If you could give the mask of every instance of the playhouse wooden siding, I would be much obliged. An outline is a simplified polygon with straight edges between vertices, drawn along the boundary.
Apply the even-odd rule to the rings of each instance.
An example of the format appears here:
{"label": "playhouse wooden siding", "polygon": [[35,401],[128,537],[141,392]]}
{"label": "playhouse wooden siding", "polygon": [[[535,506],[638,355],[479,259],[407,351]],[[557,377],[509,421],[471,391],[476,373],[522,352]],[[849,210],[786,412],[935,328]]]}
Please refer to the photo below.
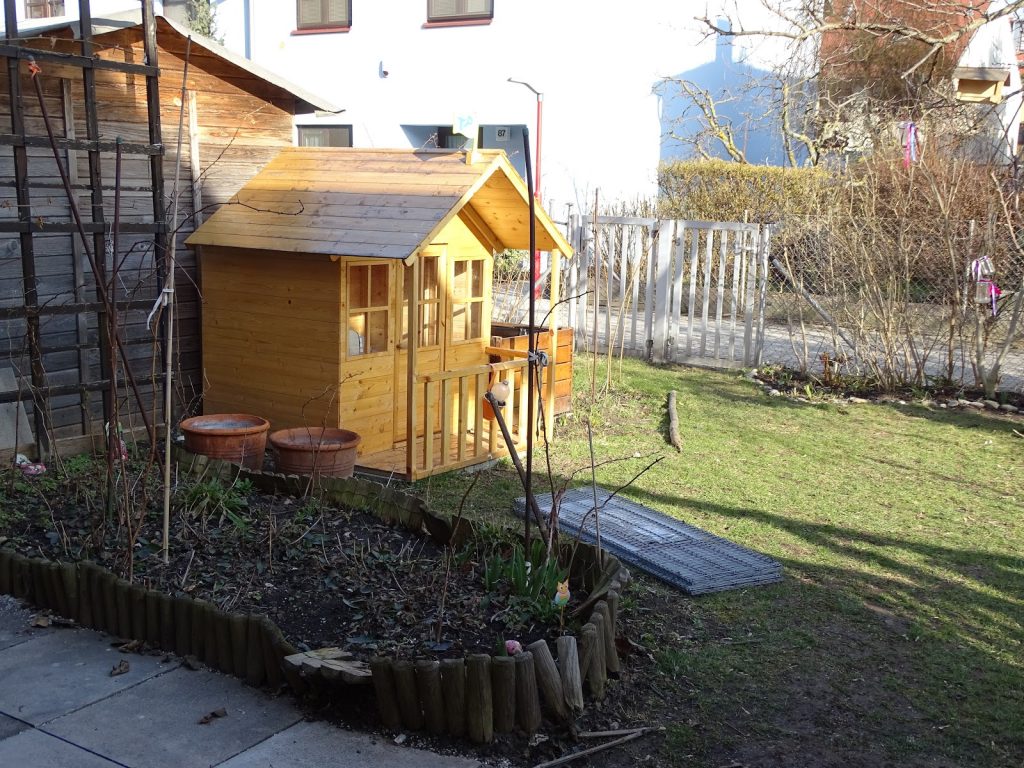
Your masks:
{"label": "playhouse wooden siding", "polygon": [[[463,465],[481,457],[478,403],[487,379],[491,334],[493,253],[528,243],[529,220],[528,191],[502,153],[434,151],[295,148],[285,150],[236,195],[239,205],[225,206],[188,239],[202,251],[205,411],[247,411],[269,418],[274,428],[328,425],[354,430],[362,436],[359,464],[412,477],[432,473],[436,467],[413,467],[398,446],[421,443],[425,462],[438,435],[456,422],[476,439],[471,460],[460,446],[456,452]],[[537,243],[557,255],[572,250],[543,212],[538,213]],[[415,303],[417,348],[409,345],[410,294]],[[416,391],[409,400],[409,359],[415,360]],[[449,380],[463,372],[472,385]],[[486,452],[496,451],[491,430]],[[434,377],[450,382],[431,387]]]}
{"label": "playhouse wooden siding", "polygon": [[[182,155],[177,242],[178,406],[191,407],[201,395],[198,278],[194,253],[182,244],[197,220],[225,202],[282,147],[292,144],[292,119],[298,100],[294,94],[208,51],[197,39],[190,50]],[[45,232],[34,237],[40,304],[56,305],[95,300],[94,282],[76,234],[45,234],[46,223],[70,223],[72,219],[49,147],[28,147],[34,215]],[[155,258],[151,235],[130,234],[131,224],[154,221],[148,157],[128,154],[123,157],[120,252],[123,259],[119,297],[145,302],[156,298]],[[49,384],[73,384],[100,379],[96,316],[68,314],[42,319],[43,362]],[[149,142],[145,77],[96,69],[95,73],[101,141]],[[174,176],[186,39],[164,19],[157,17],[160,76],[160,114],[165,152],[163,164],[168,216]],[[40,80],[57,137],[87,137],[81,69],[43,61]],[[95,392],[91,398],[77,394],[53,397],[49,402],[57,439],[101,430],[101,395]],[[136,375],[142,380],[153,373],[154,336],[146,327],[147,308],[127,312],[124,335]],[[8,255],[0,263],[0,307],[18,307],[24,302],[17,233],[0,234],[0,253]],[[95,35],[96,55],[103,59],[140,63],[144,60],[142,28],[137,26]],[[26,329],[24,318],[0,319],[1,365],[11,365],[19,376],[26,375],[29,367],[24,341]],[[0,146],[0,221],[17,221],[12,146]],[[88,157],[83,150],[62,150],[61,155],[80,190],[77,200],[88,223],[90,208]],[[45,135],[34,89],[23,62],[21,72],[27,134]],[[103,152],[104,212],[108,225],[113,219],[114,154]],[[47,48],[72,53],[80,51],[68,28],[45,33]],[[0,68],[0,120],[10,127],[7,68]]]}

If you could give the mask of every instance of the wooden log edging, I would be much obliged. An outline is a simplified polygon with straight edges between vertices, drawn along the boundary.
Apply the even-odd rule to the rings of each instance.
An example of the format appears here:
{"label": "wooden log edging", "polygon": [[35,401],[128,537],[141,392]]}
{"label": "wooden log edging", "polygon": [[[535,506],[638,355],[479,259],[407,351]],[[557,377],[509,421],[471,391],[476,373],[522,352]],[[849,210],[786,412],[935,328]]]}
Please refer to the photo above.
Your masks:
{"label": "wooden log edging", "polygon": [[[619,597],[630,581],[629,571],[613,556],[577,541],[572,576],[589,593],[586,601],[575,609],[574,616],[585,622],[577,636],[566,636],[557,643],[557,658],[544,640],[512,658],[475,653],[463,659],[411,660],[377,657],[369,663],[369,677],[382,725],[388,729],[426,730],[484,743],[516,726],[531,734],[542,725],[541,696],[556,722],[566,723],[583,711],[586,699],[604,699],[607,679],[618,675],[621,668],[615,645],[618,628]],[[371,513],[386,522],[418,532],[425,530],[437,543],[457,545],[476,535],[475,527],[463,518],[447,520],[431,511],[420,498],[365,478],[312,478],[256,470],[194,454],[176,446],[175,456],[184,471],[230,482],[241,476],[261,491],[302,497],[315,490],[334,504]],[[295,649],[286,646],[279,629],[263,616],[249,616],[247,634],[260,633],[262,645],[249,642],[245,659],[230,670],[252,684],[279,687],[285,682],[301,696],[330,672],[328,665],[303,666]],[[193,653],[206,659],[205,640]],[[211,620],[200,606],[201,622]],[[231,637],[230,619],[222,637]],[[219,665],[215,649],[209,663]],[[216,647],[216,628],[211,643]],[[261,665],[259,647],[264,651]]]}
{"label": "wooden log edging", "polygon": [[[0,594],[7,594],[73,621],[86,628],[105,632],[127,641],[137,641],[183,657],[192,656],[225,673],[235,675],[254,687],[268,686],[280,690],[286,679],[286,657],[296,653],[296,649],[287,643],[278,627],[266,616],[224,611],[208,602],[181,594],[173,596],[131,584],[93,562],[61,563],[26,557],[4,545],[0,550]],[[306,686],[300,675],[286,680],[294,694],[303,695]]]}

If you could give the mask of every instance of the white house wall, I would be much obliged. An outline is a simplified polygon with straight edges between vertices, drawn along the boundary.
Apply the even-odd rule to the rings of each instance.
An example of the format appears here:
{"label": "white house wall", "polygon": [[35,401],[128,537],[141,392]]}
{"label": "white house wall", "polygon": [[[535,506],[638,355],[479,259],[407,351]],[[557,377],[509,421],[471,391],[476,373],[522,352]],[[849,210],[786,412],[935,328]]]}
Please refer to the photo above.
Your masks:
{"label": "white house wall", "polygon": [[[296,35],[295,0],[249,0],[250,55],[255,62],[345,107],[340,116],[299,116],[296,122],[351,125],[355,147],[409,147],[420,135],[401,126],[449,126],[456,114],[473,113],[481,124],[492,126],[528,126],[534,142],[536,98],[526,87],[506,82],[508,77],[526,81],[544,93],[542,197],[559,219],[569,203],[578,210],[591,204],[598,187],[603,201],[654,195],[661,134],[658,97],[652,90],[661,78],[687,72],[715,60],[715,41],[702,42],[698,24],[692,17],[705,6],[674,0],[640,0],[626,4],[604,0],[495,0],[493,22],[478,26],[425,28],[427,0],[352,0],[352,24],[349,32]],[[245,53],[245,0],[223,0],[217,4],[217,25],[227,47]],[[516,165],[519,146],[510,147]]]}

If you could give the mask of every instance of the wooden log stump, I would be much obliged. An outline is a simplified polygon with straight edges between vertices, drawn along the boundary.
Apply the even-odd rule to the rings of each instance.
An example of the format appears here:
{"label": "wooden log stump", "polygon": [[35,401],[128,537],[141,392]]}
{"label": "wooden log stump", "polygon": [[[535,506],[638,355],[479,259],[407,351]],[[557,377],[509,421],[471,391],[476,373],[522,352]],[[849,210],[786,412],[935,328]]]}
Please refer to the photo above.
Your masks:
{"label": "wooden log stump", "polygon": [[589,623],[595,628],[593,651],[593,657],[588,672],[587,678],[592,694],[599,700],[603,700],[605,693],[605,683],[607,679],[607,672],[605,656],[605,643],[604,616],[596,610],[591,616]]}
{"label": "wooden log stump", "polygon": [[671,445],[679,452],[683,449],[679,430],[679,426],[676,399],[676,390],[670,390],[667,401],[667,412],[669,423],[669,440]]}
{"label": "wooden log stump", "polygon": [[86,561],[78,564],[77,574],[77,583],[78,597],[77,602],[79,614],[79,623],[86,628],[97,629],[97,608],[94,604],[91,589],[91,580],[94,576],[95,564]]}
{"label": "wooden log stump", "polygon": [[174,619],[174,642],[173,649],[178,655],[183,657],[192,654],[192,617],[193,613],[191,599],[179,594],[172,599],[172,608]]}
{"label": "wooden log stump", "polygon": [[597,628],[592,623],[586,623],[580,630],[578,645],[579,665],[580,674],[582,678],[589,681],[590,675],[590,667],[594,663],[596,656],[595,646],[598,641],[599,637]]}
{"label": "wooden log stump", "polygon": [[163,651],[174,652],[176,645],[176,636],[174,618],[174,600],[168,595],[159,591],[155,595],[159,625],[159,646]]}
{"label": "wooden log stump", "polygon": [[140,586],[132,583],[129,587],[129,604],[131,632],[129,638],[142,642],[147,641],[147,628],[146,624],[147,618],[145,600],[145,590]]}
{"label": "wooden log stump", "polygon": [[205,613],[203,656],[205,663],[213,669],[220,669],[220,641],[219,619],[222,613],[214,604],[208,604]]}
{"label": "wooden log stump", "polygon": [[509,733],[514,729],[516,716],[516,706],[515,702],[516,686],[515,659],[509,656],[496,656],[491,659],[491,673],[494,731],[498,733]]}
{"label": "wooden log stump", "polygon": [[248,619],[246,615],[237,613],[230,613],[227,618],[227,623],[229,628],[231,652],[232,673],[238,677],[245,678],[248,672],[247,661],[247,643]]}
{"label": "wooden log stump", "polygon": [[285,679],[281,661],[282,657],[277,652],[274,635],[276,628],[267,616],[258,616],[255,621],[259,627],[258,635],[263,654],[264,666],[264,673],[269,687],[273,690],[278,690],[284,684]]}
{"label": "wooden log stump", "polygon": [[207,601],[198,598],[190,599],[190,620],[189,624],[190,630],[189,646],[192,655],[201,661],[207,662],[206,655],[206,644],[208,617],[212,607]]}
{"label": "wooden log stump", "polygon": [[566,704],[573,714],[581,713],[584,706],[581,675],[578,655],[576,638],[570,635],[564,635],[557,638],[556,645],[559,672]]}
{"label": "wooden log stump", "polygon": [[262,629],[255,615],[249,615],[247,619],[246,642],[246,667],[245,680],[248,685],[255,687],[261,686],[266,680],[262,643]]}
{"label": "wooden log stump", "polygon": [[44,562],[36,558],[29,558],[28,569],[30,576],[31,591],[29,600],[39,608],[43,608],[47,609],[52,608],[46,568]]}
{"label": "wooden log stump", "polygon": [[467,734],[474,743],[490,743],[493,738],[493,705],[490,668],[491,656],[484,654],[470,654],[466,660],[466,688]]}
{"label": "wooden log stump", "polygon": [[64,583],[60,564],[53,562],[46,562],[43,569],[50,607],[57,614],[65,618],[74,618],[70,614],[70,609],[65,591]]}
{"label": "wooden log stump", "polygon": [[414,668],[410,661],[395,661],[392,665],[392,670],[401,719],[402,726],[409,730],[421,730],[424,726],[423,714],[421,710],[416,683]]}
{"label": "wooden log stump", "polygon": [[466,731],[465,686],[465,661],[461,659],[446,659],[441,661],[440,666],[441,683],[445,709],[446,726],[448,733],[454,737],[463,737]]}
{"label": "wooden log stump", "polygon": [[10,555],[11,567],[11,589],[14,597],[20,599],[26,599],[31,591],[31,580],[29,570],[29,559],[19,553],[15,552]]}
{"label": "wooden log stump", "polygon": [[391,661],[382,657],[373,657],[370,663],[372,681],[378,710],[383,726],[387,729],[397,729],[401,723],[401,718]]}
{"label": "wooden log stump", "polygon": [[619,633],[618,628],[618,617],[621,589],[621,584],[617,581],[613,581],[610,586],[609,592],[606,596],[606,601],[608,606],[611,630],[611,635],[613,642]]}
{"label": "wooden log stump", "polygon": [[144,591],[145,617],[145,639],[148,644],[155,648],[159,648],[161,644],[160,603],[159,601],[160,593],[151,589]]}
{"label": "wooden log stump", "polygon": [[12,566],[11,557],[12,551],[7,547],[0,547],[0,594],[9,595],[13,593],[12,580]]}
{"label": "wooden log stump", "polygon": [[[120,615],[118,601],[118,586],[119,581],[113,573],[102,569],[94,582],[94,587],[96,591],[97,602],[103,605],[103,628],[109,635],[118,636],[120,628]],[[124,597],[127,600],[127,592],[125,588]]]}
{"label": "wooden log stump", "polygon": [[601,600],[595,608],[595,612],[600,613],[604,621],[603,632],[605,651],[605,662],[607,670],[610,674],[618,675],[621,668],[615,643],[615,632],[614,625],[611,619],[609,607],[607,602]]}
{"label": "wooden log stump", "polygon": [[444,733],[446,729],[446,719],[441,687],[440,672],[440,664],[435,660],[419,660],[415,665],[418,695],[427,731],[434,735],[439,735]]}
{"label": "wooden log stump", "polygon": [[116,617],[117,617],[115,634],[121,638],[128,640],[132,638],[131,602],[130,586],[127,582],[115,577],[114,586],[114,590],[116,601]]}
{"label": "wooden log stump", "polygon": [[77,566],[71,563],[65,563],[59,567],[65,603],[68,612],[67,617],[81,624],[81,617],[79,603],[79,589],[78,585],[79,573]]}
{"label": "wooden log stump", "polygon": [[230,615],[220,609],[216,609],[214,615],[216,640],[217,644],[217,667],[221,672],[231,675],[235,674],[234,651],[233,641],[231,635]]}
{"label": "wooden log stump", "polygon": [[545,704],[552,716],[560,722],[566,722],[569,718],[569,712],[565,702],[560,676],[556,665],[545,640],[537,640],[526,648],[533,654],[537,684]]}
{"label": "wooden log stump", "polygon": [[532,734],[540,728],[541,720],[540,700],[538,692],[533,654],[529,651],[523,651],[515,656],[516,690],[516,703],[517,719],[520,727],[527,733]]}

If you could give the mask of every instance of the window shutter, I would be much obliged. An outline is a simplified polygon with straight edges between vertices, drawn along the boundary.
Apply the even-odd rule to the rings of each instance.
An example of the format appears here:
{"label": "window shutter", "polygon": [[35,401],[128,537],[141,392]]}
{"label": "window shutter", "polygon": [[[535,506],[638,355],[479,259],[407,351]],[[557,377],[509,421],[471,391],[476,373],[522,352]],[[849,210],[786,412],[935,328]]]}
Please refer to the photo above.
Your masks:
{"label": "window shutter", "polygon": [[309,26],[323,23],[321,16],[321,4],[320,0],[298,0],[298,26]]}
{"label": "window shutter", "polygon": [[428,14],[429,18],[443,18],[458,15],[459,11],[459,4],[458,0],[429,0],[428,7]]}
{"label": "window shutter", "polygon": [[329,17],[326,22],[333,25],[347,26],[350,24],[349,13],[349,0],[329,0],[329,6],[328,11]]}

